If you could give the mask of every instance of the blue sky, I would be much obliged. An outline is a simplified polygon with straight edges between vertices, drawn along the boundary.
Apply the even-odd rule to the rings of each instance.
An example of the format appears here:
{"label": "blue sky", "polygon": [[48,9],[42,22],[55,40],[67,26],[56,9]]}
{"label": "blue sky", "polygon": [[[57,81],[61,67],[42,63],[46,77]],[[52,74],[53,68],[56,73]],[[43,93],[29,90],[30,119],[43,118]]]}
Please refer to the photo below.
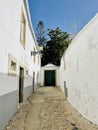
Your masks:
{"label": "blue sky", "polygon": [[78,31],[79,32],[85,25],[86,24],[91,20],[98,11],[98,0],[28,0],[29,2],[29,6],[31,15],[31,19],[33,24],[34,29],[35,29],[39,21],[43,21],[44,23],[45,29],[55,29],[56,27],[60,27],[61,29],[62,30],[69,33],[73,33],[74,31],[73,27],[74,23],[77,25]]}

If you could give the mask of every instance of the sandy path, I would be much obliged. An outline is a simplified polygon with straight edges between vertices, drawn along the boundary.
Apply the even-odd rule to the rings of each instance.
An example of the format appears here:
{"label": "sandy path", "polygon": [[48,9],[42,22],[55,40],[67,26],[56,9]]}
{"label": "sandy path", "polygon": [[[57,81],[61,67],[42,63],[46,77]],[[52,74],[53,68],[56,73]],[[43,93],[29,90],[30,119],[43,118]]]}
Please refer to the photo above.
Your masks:
{"label": "sandy path", "polygon": [[98,130],[98,127],[89,122],[82,117],[78,112],[73,109],[67,101],[62,93],[59,88],[51,87],[42,87],[38,89],[28,98],[28,99],[26,103],[23,104],[15,115],[4,130]]}

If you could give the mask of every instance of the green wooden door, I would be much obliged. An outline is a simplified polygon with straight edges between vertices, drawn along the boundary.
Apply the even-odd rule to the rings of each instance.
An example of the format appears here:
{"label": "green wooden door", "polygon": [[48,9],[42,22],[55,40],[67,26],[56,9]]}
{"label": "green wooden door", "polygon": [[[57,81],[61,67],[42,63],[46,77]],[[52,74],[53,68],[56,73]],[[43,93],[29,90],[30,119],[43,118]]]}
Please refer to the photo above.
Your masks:
{"label": "green wooden door", "polygon": [[45,72],[45,86],[55,86],[55,70],[48,70],[46,71]]}
{"label": "green wooden door", "polygon": [[24,68],[20,67],[19,78],[19,103],[23,102],[23,95],[24,97],[23,93],[24,83]]}

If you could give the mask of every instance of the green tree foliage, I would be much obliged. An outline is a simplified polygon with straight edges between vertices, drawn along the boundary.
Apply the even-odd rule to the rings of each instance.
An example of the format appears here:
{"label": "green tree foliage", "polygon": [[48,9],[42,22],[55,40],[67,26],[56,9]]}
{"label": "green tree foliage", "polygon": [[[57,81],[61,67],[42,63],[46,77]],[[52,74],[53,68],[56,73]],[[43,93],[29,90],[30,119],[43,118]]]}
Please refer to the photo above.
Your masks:
{"label": "green tree foliage", "polygon": [[47,30],[49,31],[48,34],[50,38],[50,40],[48,40],[46,45],[43,50],[42,65],[42,66],[47,64],[49,63],[53,63],[55,65],[59,66],[60,64],[60,60],[62,56],[62,55],[64,52],[68,47],[70,43],[69,36],[70,35],[66,32],[61,31],[61,29],[57,27],[55,30],[51,29]]}
{"label": "green tree foliage", "polygon": [[39,21],[37,25],[36,32],[37,41],[39,46],[45,46],[46,45],[46,41],[47,41],[45,37],[46,33],[46,31],[44,29],[44,23],[41,21]]}

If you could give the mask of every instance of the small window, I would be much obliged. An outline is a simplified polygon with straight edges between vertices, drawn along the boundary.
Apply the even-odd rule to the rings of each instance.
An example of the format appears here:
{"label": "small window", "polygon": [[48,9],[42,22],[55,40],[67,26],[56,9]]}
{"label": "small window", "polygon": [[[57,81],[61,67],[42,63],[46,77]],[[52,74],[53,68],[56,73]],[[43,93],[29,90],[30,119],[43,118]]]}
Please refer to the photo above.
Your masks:
{"label": "small window", "polygon": [[20,34],[20,41],[23,47],[25,48],[26,38],[26,20],[23,12],[22,10],[21,21]]}
{"label": "small window", "polygon": [[14,77],[17,73],[17,62],[15,58],[10,54],[9,53],[8,62],[8,74],[10,75],[14,75]]}
{"label": "small window", "polygon": [[15,62],[11,60],[11,70],[16,71],[16,63]]}

